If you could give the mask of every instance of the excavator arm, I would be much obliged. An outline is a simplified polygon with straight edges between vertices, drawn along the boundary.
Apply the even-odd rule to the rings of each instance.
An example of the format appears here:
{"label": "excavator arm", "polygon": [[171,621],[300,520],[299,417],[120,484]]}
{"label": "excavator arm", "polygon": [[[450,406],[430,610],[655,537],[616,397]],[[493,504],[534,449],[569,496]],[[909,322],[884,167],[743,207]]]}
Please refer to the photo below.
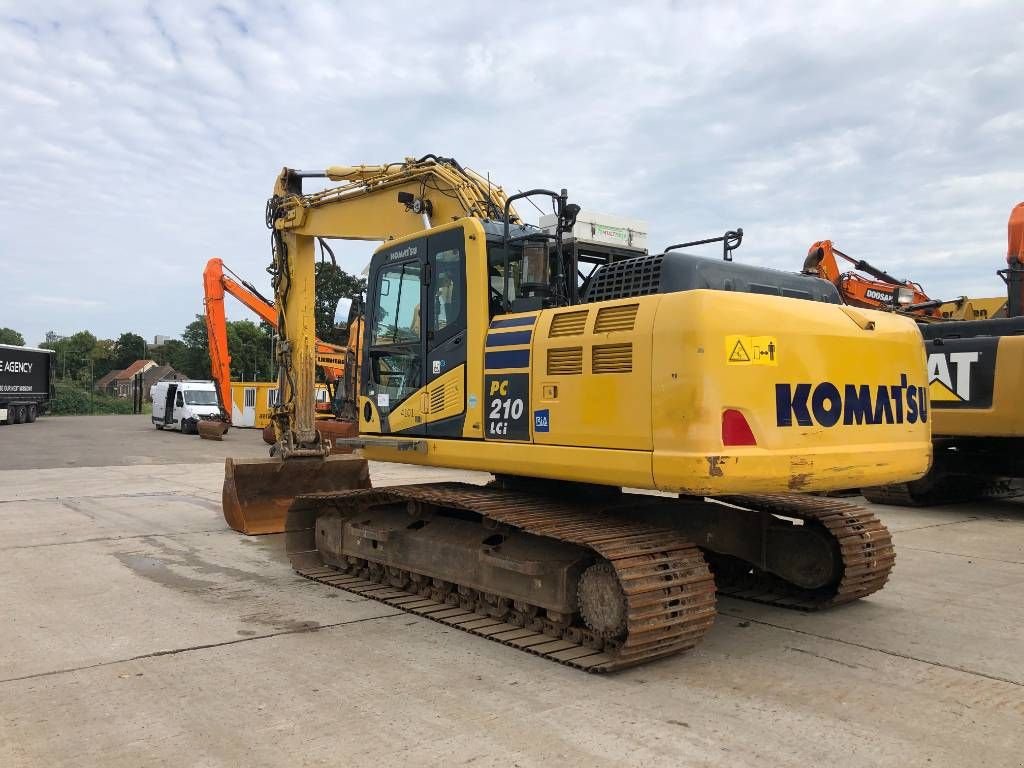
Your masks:
{"label": "excavator arm", "polygon": [[[282,401],[275,415],[280,456],[325,456],[329,451],[315,428],[312,383],[315,367],[315,325],[312,311],[315,287],[314,250],[316,239],[391,240],[465,217],[503,219],[508,199],[502,188],[451,159],[430,155],[384,165],[332,166],[323,171],[302,171],[285,168],[279,175],[267,207],[267,225],[272,229],[275,299],[281,310],[278,327]],[[304,194],[301,182],[309,178],[342,182],[339,186]],[[510,221],[519,222],[518,214],[510,208]]]}
{"label": "excavator arm", "polygon": [[[233,296],[262,320],[273,326],[277,325],[277,310],[273,302],[265,297],[251,284],[237,276],[218,258],[213,258],[208,261],[203,274],[205,316],[212,373],[225,418],[229,423],[231,415],[231,359],[228,348],[226,317],[224,302],[226,293]],[[345,374],[346,347],[317,340],[316,344],[316,365],[320,367],[328,384],[337,384]]]}
{"label": "excavator arm", "polygon": [[[852,258],[835,247],[830,239],[814,243],[809,250],[802,269],[802,273],[819,277],[834,284],[847,304],[870,309],[889,310],[897,309],[903,313],[925,318],[941,319],[940,302],[930,299],[919,284],[908,281],[902,281],[864,261]],[[853,269],[843,272],[840,268],[836,256],[852,264]],[[908,301],[900,302],[898,292],[905,294],[909,291]]]}
{"label": "excavator arm", "polygon": [[1008,223],[1008,235],[1007,268],[999,273],[1006,281],[1008,290],[1007,317],[1018,317],[1024,315],[1024,202],[1017,204],[1012,211]]}
{"label": "excavator arm", "polygon": [[[315,296],[315,246],[318,239],[386,241],[425,230],[460,218],[503,219],[507,213],[512,224],[521,221],[502,188],[450,158],[428,155],[383,165],[335,166],[319,171],[281,170],[267,205],[266,222],[272,233],[272,275],[277,315],[280,402],[272,417],[277,440],[269,460],[227,460],[223,496],[224,515],[230,527],[245,533],[283,532],[285,515],[296,494],[368,486],[366,461],[329,456],[331,446],[316,426],[314,384],[317,348],[313,307]],[[350,322],[344,381],[346,398],[341,416],[356,419],[350,395],[357,392],[363,333],[362,317]],[[336,186],[307,193],[302,188],[305,179],[339,182]]]}

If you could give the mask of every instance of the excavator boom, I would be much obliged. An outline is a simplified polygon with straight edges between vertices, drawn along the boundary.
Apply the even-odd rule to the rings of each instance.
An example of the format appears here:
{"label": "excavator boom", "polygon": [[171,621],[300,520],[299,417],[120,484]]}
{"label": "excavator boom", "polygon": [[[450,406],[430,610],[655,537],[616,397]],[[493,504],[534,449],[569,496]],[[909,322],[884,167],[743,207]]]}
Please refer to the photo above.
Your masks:
{"label": "excavator boom", "polygon": [[[520,221],[502,188],[450,158],[429,155],[381,165],[333,166],[321,171],[282,170],[274,185],[274,194],[268,202],[268,225],[272,228],[274,247],[274,281],[277,305],[285,310],[274,318],[283,342],[278,347],[281,400],[273,420],[277,441],[273,450],[277,458],[262,460],[228,460],[222,501],[229,526],[244,533],[270,533],[284,531],[285,511],[297,494],[364,487],[368,482],[364,460],[332,455],[330,440],[325,440],[326,425],[316,423],[312,364],[327,352],[316,338],[310,313],[315,293],[314,244],[317,238],[383,241],[428,230],[433,225],[468,216],[499,219],[508,211],[512,221]],[[363,317],[349,317],[349,345],[336,353],[354,365],[335,366],[340,386],[344,386],[350,403],[340,422],[329,424],[335,436],[352,437],[358,433],[353,395],[357,390],[362,359]],[[307,178],[327,179],[341,184],[322,191],[303,194],[302,181]]]}
{"label": "excavator boom", "polygon": [[[226,293],[234,297],[262,320],[276,328],[278,313],[273,302],[265,297],[251,284],[237,276],[218,258],[211,258],[203,271],[205,316],[212,372],[225,420],[200,423],[199,435],[205,439],[220,439],[226,430],[232,413],[231,375],[224,301]],[[321,341],[316,339],[316,364],[323,372],[327,385],[336,385],[345,375],[346,347]]]}
{"label": "excavator boom", "polygon": [[[941,319],[941,303],[930,299],[924,292],[919,284],[908,281],[902,281],[863,260],[854,259],[836,248],[830,239],[814,243],[810,248],[802,269],[802,273],[819,277],[834,284],[847,304],[870,309],[897,310],[904,314],[925,318]],[[842,272],[839,267],[836,256],[853,265],[853,270]],[[859,273],[868,274],[872,279],[868,279]]]}

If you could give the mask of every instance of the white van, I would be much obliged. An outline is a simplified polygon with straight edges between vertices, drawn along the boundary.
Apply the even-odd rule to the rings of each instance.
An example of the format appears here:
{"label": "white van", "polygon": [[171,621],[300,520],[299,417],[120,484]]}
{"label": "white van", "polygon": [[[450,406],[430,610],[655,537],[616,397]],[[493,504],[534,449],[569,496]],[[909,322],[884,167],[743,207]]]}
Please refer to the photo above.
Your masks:
{"label": "white van", "polygon": [[221,419],[221,411],[214,382],[185,380],[181,381],[164,380],[158,382],[151,387],[152,411],[152,421],[156,429],[175,428],[186,434],[196,434],[198,430],[198,421],[205,419]]}

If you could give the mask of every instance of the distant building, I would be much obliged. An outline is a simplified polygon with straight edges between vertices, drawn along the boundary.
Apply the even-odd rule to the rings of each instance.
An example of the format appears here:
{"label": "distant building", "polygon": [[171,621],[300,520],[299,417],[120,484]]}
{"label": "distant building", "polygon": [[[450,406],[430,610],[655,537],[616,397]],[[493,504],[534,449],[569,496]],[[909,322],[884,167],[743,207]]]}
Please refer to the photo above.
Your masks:
{"label": "distant building", "polygon": [[150,391],[153,385],[162,380],[174,380],[178,381],[187,379],[187,376],[178,372],[169,365],[159,365],[143,372],[143,393],[146,400],[150,400]]}
{"label": "distant building", "polygon": [[121,370],[113,370],[97,380],[94,386],[94,390],[99,393],[112,395],[114,394],[115,380],[124,372]]}
{"label": "distant building", "polygon": [[115,396],[125,399],[133,396],[134,392],[134,378],[136,374],[144,373],[158,365],[154,360],[137,360],[127,368],[120,372],[113,382],[112,389]]}
{"label": "distant building", "polygon": [[161,347],[167,342],[173,339],[173,337],[162,335],[154,335],[154,341],[151,347]]}

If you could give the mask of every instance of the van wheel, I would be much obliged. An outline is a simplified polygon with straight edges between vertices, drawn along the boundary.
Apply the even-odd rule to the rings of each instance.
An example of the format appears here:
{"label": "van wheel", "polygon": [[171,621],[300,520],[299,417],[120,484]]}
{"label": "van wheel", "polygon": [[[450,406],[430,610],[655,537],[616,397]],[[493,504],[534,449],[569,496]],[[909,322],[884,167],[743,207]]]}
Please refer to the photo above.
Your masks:
{"label": "van wheel", "polygon": [[30,404],[27,408],[27,413],[26,420],[28,423],[32,423],[36,421],[37,415],[37,406],[34,404]]}
{"label": "van wheel", "polygon": [[191,419],[187,419],[182,422],[182,431],[184,434],[193,435],[197,433],[197,425],[195,421]]}

